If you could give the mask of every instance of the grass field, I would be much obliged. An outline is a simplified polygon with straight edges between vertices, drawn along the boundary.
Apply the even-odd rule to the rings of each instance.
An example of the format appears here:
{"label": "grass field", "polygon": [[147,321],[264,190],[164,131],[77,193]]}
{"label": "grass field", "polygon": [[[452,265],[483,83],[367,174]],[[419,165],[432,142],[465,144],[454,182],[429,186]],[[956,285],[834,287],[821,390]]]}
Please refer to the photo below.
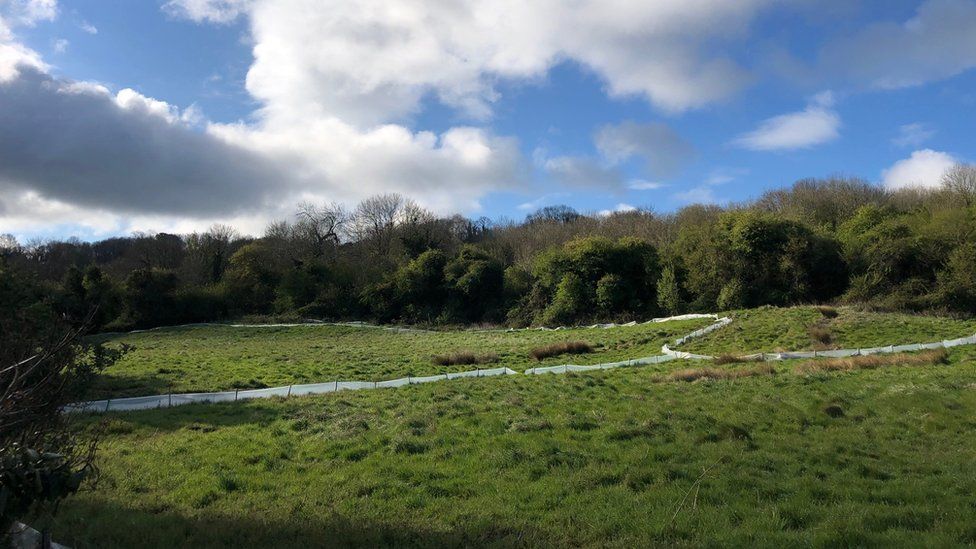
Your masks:
{"label": "grass field", "polygon": [[[507,367],[520,371],[533,367],[568,363],[590,364],[657,355],[663,343],[710,323],[706,319],[680,321],[605,329],[491,331],[397,332],[379,329],[321,325],[242,328],[215,325],[172,328],[101,338],[111,345],[129,344],[134,349],[100,377],[93,398],[132,396],[178,392],[216,391],[344,380],[371,381],[472,370],[479,366],[435,364],[433,357],[465,350],[497,355],[498,361],[480,366],[486,368]],[[578,340],[593,345],[595,353],[559,356],[537,361],[529,356],[534,348],[560,342]]]}
{"label": "grass field", "polygon": [[[947,318],[901,314],[867,312],[848,307],[836,308],[836,318],[827,318],[814,307],[802,307],[782,308],[766,307],[728,313],[734,320],[730,325],[679,347],[682,351],[711,355],[810,350],[817,349],[869,347],[894,344],[925,343],[973,335],[976,331],[976,320],[956,320]],[[829,342],[818,341],[811,334],[811,327],[829,333]]]}
{"label": "grass field", "polygon": [[[525,546],[962,546],[976,544],[976,436],[976,346],[935,353],[867,357],[838,361],[789,361],[758,365],[682,361],[580,374],[464,379],[424,385],[308,397],[197,405],[80,418],[90,429],[103,429],[97,487],[67,501],[54,528],[54,539],[74,547]],[[566,357],[561,361],[595,362],[655,354],[661,342],[706,324],[708,320],[605,330],[497,333],[409,333],[323,327],[241,330],[213,327],[157,331],[114,338],[138,346],[111,375],[118,380],[187,375],[193,383],[215,388],[257,376],[271,384],[311,373],[332,358],[334,373],[357,374],[440,371],[430,357],[459,347],[499,355],[499,365],[528,365],[531,346],[582,338],[598,346],[595,353]],[[831,320],[810,307],[736,312],[736,322],[684,347],[715,353],[812,347],[810,326],[827,327],[838,346],[864,346],[972,334],[973,323],[925,317],[870,314],[844,308]],[[186,372],[174,375],[155,371],[178,359]],[[757,336],[734,330],[738,324],[760,328]],[[186,366],[207,363],[207,372]]]}
{"label": "grass field", "polygon": [[628,368],[598,373],[462,380],[422,386],[294,399],[206,405],[112,415],[100,453],[101,478],[96,491],[69,500],[60,517],[54,538],[76,547],[106,547],[372,545],[607,545],[625,547],[656,545],[883,545],[944,546],[976,543],[976,479],[971,468],[976,451],[976,356],[973,349],[956,349],[947,365],[922,365],[800,376],[787,363],[777,364],[778,374],[731,381],[665,382],[652,369]]}

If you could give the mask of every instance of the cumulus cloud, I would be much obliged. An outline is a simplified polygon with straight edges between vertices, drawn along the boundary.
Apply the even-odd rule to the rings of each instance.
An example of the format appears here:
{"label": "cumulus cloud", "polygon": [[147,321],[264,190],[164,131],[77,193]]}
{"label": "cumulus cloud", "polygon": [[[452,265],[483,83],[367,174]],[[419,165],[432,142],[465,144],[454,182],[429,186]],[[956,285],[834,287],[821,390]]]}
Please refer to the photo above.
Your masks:
{"label": "cumulus cloud", "polygon": [[733,141],[734,145],[751,150],[760,151],[789,150],[807,148],[828,142],[837,138],[841,124],[840,116],[833,110],[833,95],[829,92],[824,92],[814,97],[805,110],[772,117],[760,123],[756,129],[740,136]]}
{"label": "cumulus cloud", "polygon": [[826,45],[821,55],[821,59],[827,70],[860,84],[882,89],[902,88],[953,76],[976,66],[976,3],[972,0],[927,0],[919,6],[913,17],[903,22],[886,22],[874,24],[852,35],[833,41]]}
{"label": "cumulus cloud", "polygon": [[917,147],[930,139],[935,135],[936,131],[924,124],[920,123],[913,123],[903,125],[899,127],[898,135],[892,139],[892,143],[900,147]]}
{"label": "cumulus cloud", "polygon": [[664,177],[672,175],[686,164],[694,154],[694,148],[666,124],[658,123],[639,124],[632,121],[627,121],[617,125],[605,125],[597,131],[594,137],[595,145],[605,159],[612,163],[617,164],[635,157],[642,159],[649,174],[658,177]]}
{"label": "cumulus cloud", "polygon": [[929,149],[914,151],[909,158],[899,160],[890,167],[882,172],[882,184],[889,189],[895,189],[911,187],[938,187],[941,183],[941,179],[946,171],[958,163],[957,159],[950,154]]}
{"label": "cumulus cloud", "polygon": [[247,89],[265,103],[265,115],[294,118],[327,113],[361,125],[388,122],[413,113],[428,93],[474,117],[488,117],[498,96],[495,84],[499,79],[538,79],[556,64],[573,59],[600,75],[606,81],[608,93],[617,96],[639,95],[665,110],[679,111],[712,103],[736,92],[751,80],[749,71],[721,53],[715,42],[740,36],[759,10],[774,0],[700,0],[649,2],[540,0],[532,3],[513,0],[441,2],[417,0],[364,0],[356,3],[312,0],[172,0],[166,4],[167,12],[197,21],[227,22],[247,13],[256,57],[247,77]]}
{"label": "cumulus cloud", "polygon": [[[269,220],[292,215],[291,209],[301,200],[338,200],[350,203],[379,192],[401,192],[438,211],[478,211],[481,197],[490,191],[512,187],[527,179],[516,139],[495,136],[485,129],[461,126],[438,133],[412,130],[392,123],[361,128],[329,113],[311,113],[300,121],[262,111],[251,124],[210,124],[194,106],[183,109],[125,88],[116,93],[97,83],[70,81],[52,76],[40,55],[24,46],[9,31],[0,42],[0,160],[0,191],[4,196],[0,221],[5,226],[25,226],[32,211],[35,219],[52,219],[44,213],[57,210],[59,220],[74,220],[95,233],[111,227],[192,227],[216,219],[235,220],[234,226],[252,228]],[[29,20],[18,15],[21,26]],[[5,10],[3,22],[12,20]]]}
{"label": "cumulus cloud", "polygon": [[125,90],[114,96],[98,85],[65,83],[33,68],[21,68],[19,77],[0,86],[0,176],[0,188],[32,190],[42,197],[81,206],[103,208],[123,212],[149,212],[189,215],[257,209],[276,192],[275,185],[281,181],[276,166],[248,150],[185,127],[178,122],[178,112],[166,104]]}

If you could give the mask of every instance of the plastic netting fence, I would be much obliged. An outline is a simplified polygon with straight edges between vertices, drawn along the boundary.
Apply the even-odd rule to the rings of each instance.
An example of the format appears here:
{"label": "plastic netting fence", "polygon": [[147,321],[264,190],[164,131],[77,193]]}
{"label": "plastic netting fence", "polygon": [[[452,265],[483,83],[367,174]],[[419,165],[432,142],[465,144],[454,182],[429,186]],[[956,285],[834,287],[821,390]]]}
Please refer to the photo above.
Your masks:
{"label": "plastic netting fence", "polygon": [[[140,410],[169,407],[192,403],[213,402],[226,402],[256,398],[283,397],[331,393],[346,390],[390,388],[462,378],[487,377],[519,374],[508,368],[497,368],[419,377],[409,377],[375,382],[357,381],[338,381],[239,391],[160,395],[91,401],[68,405],[66,412],[98,412]],[[825,357],[838,358],[886,353],[909,352],[976,344],[976,335],[938,342],[895,345],[867,348],[769,353],[759,353],[738,357],[745,360],[769,361]],[[714,360],[713,356],[675,350],[664,344],[660,355],[614,362],[586,365],[568,364],[527,369],[523,374],[532,375],[551,373],[560,374],[664,363],[675,360]],[[674,345],[680,345],[690,340],[706,335],[731,323],[733,319],[712,314],[688,314],[671,317],[652,319],[641,324],[704,318],[716,319],[714,323],[674,340]],[[632,322],[625,324],[597,324],[586,328],[610,328],[618,326],[631,326],[639,324]],[[343,323],[342,325],[373,327],[364,323]],[[261,327],[273,325],[235,325],[239,327]],[[569,329],[565,327],[543,328],[550,330]],[[279,326],[302,326],[314,324],[278,325]]]}
{"label": "plastic netting fence", "polygon": [[519,373],[508,368],[496,368],[420,377],[409,377],[375,382],[353,381],[337,381],[325,383],[295,385],[271,388],[237,391],[174,394],[99,400],[73,404],[65,409],[70,412],[96,412],[140,410],[171,407],[185,404],[196,403],[230,402],[247,399],[296,396],[331,393],[339,391],[390,388],[461,378],[488,377],[503,375],[514,375]]}

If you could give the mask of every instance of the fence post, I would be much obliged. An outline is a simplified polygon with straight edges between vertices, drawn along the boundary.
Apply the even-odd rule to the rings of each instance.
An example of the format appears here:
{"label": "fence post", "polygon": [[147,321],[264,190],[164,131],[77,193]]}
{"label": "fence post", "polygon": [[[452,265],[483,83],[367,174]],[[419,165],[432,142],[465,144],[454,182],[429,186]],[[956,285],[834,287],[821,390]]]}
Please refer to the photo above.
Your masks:
{"label": "fence post", "polygon": [[290,397],[293,385],[290,385],[288,390],[287,397]]}
{"label": "fence post", "polygon": [[170,392],[168,398],[168,407],[172,407],[172,392]]}
{"label": "fence post", "polygon": [[338,380],[336,380],[335,383],[334,388],[334,392],[337,392],[338,390]]}
{"label": "fence post", "polygon": [[477,369],[477,373],[476,377],[481,377],[480,371],[481,371],[479,366]]}
{"label": "fence post", "polygon": [[105,410],[106,412],[109,411],[110,403],[111,399],[110,398],[106,400],[106,408]]}
{"label": "fence post", "polygon": [[408,384],[411,384],[411,377],[408,373],[407,380]]}
{"label": "fence post", "polygon": [[235,389],[235,401],[239,400],[238,399],[238,397],[239,389]]}

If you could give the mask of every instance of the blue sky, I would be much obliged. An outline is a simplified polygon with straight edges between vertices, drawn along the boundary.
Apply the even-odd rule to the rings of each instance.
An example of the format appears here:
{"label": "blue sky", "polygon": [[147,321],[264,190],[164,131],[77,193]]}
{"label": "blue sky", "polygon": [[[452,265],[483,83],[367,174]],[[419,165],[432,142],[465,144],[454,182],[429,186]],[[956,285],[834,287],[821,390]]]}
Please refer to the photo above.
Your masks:
{"label": "blue sky", "polygon": [[0,230],[21,238],[78,236],[86,240],[137,231],[193,231],[221,221],[256,235],[269,220],[289,218],[299,200],[339,201],[349,205],[370,194],[398,191],[439,212],[519,219],[536,207],[561,203],[592,212],[642,207],[668,212],[692,202],[739,202],[805,177],[858,176],[885,186],[934,185],[948,165],[973,160],[976,85],[976,0],[815,1],[723,0],[567,2],[458,2],[451,7],[422,1],[372,0],[354,3],[305,0],[0,0]]}

